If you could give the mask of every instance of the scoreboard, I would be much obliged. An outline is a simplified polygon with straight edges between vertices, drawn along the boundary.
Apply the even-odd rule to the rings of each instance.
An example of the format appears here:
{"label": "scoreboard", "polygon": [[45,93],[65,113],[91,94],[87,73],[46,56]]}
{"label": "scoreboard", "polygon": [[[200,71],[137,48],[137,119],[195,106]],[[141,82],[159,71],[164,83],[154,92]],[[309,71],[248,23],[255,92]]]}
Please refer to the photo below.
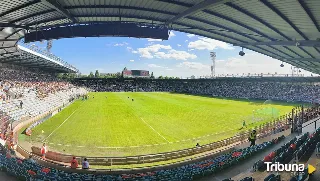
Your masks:
{"label": "scoreboard", "polygon": [[142,76],[142,77],[149,76],[149,71],[143,70],[131,70],[131,71],[133,77],[137,77]]}

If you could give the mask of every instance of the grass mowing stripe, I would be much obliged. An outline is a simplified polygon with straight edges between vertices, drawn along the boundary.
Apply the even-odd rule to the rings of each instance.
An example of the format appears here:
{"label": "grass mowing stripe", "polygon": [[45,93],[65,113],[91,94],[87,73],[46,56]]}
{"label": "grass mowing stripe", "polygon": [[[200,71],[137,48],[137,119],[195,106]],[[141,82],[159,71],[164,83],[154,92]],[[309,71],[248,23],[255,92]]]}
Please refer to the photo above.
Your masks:
{"label": "grass mowing stripe", "polygon": [[[202,145],[223,139],[234,135],[239,132],[243,120],[247,120],[248,129],[270,120],[259,121],[253,120],[253,111],[259,109],[271,107],[278,109],[281,114],[288,113],[293,108],[293,104],[283,103],[270,103],[266,105],[261,101],[224,100],[222,99],[181,94],[162,93],[130,92],[114,92],[112,93],[90,93],[90,99],[85,101],[77,101],[35,128],[29,140],[33,143],[41,145],[41,141],[48,136],[56,128],[63,123],[63,125],[57,130],[46,140],[50,145],[49,150],[61,152],[68,154],[88,156],[127,156],[165,152],[194,147],[198,141]],[[81,105],[81,106],[64,124],[63,122]],[[165,141],[160,135],[170,142]]]}
{"label": "grass mowing stripe", "polygon": [[43,140],[41,141],[44,142],[46,140],[57,130],[68,120],[69,120],[70,117],[80,108],[83,103],[77,108],[77,109],[72,112],[72,114],[67,117],[59,126],[55,129]]}
{"label": "grass mowing stripe", "polygon": [[[167,142],[170,143],[166,138],[157,131],[149,124],[141,117],[137,116],[136,113],[136,109],[135,111],[131,105],[127,105],[129,104],[120,98],[120,100],[124,102],[133,112],[136,117],[140,118],[141,121],[149,127],[156,133],[161,137]],[[136,147],[138,146],[133,146]]]}
{"label": "grass mowing stripe", "polygon": [[158,132],[150,125],[146,122],[145,122],[143,118],[140,119],[147,125],[155,132],[160,136],[166,141],[169,143],[170,143],[167,139]]}

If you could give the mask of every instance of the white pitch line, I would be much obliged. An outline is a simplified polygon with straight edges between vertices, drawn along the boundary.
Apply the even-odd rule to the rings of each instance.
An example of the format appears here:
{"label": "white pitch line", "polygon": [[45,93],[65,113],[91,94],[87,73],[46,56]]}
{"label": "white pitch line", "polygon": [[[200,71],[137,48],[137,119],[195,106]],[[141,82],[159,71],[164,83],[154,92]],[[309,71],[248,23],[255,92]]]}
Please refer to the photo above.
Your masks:
{"label": "white pitch line", "polygon": [[160,136],[166,141],[169,143],[170,143],[167,139],[158,132],[150,125],[146,122],[145,122],[143,118],[140,117],[141,120],[155,132]]}
{"label": "white pitch line", "polygon": [[73,111],[73,113],[66,118],[59,126],[48,135],[48,137],[47,137],[41,142],[44,142],[46,140],[58,129],[73,115],[81,106],[83,103],[81,103],[81,104],[77,109]]}

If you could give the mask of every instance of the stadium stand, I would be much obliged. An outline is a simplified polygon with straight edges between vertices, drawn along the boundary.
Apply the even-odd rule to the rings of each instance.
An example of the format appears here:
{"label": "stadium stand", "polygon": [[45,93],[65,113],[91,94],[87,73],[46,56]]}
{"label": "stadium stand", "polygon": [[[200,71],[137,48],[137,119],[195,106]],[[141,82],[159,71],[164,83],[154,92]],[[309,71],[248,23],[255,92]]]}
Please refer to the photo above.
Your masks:
{"label": "stadium stand", "polygon": [[[260,152],[283,139],[283,136],[270,142],[266,142],[255,146],[237,150],[220,156],[213,159],[210,159],[195,163],[171,169],[154,171],[143,173],[121,174],[104,175],[96,174],[72,173],[72,170],[63,171],[52,167],[44,166],[40,164],[28,161],[28,159],[21,159],[11,156],[9,151],[2,147],[3,152],[1,157],[0,167],[2,171],[5,171],[12,175],[21,179],[27,179],[34,178],[42,180],[104,180],[128,180],[126,181],[135,180],[191,180],[219,172],[222,170],[237,164],[258,152]],[[301,153],[300,157],[307,152],[308,148],[313,148],[306,146],[310,144],[314,146],[316,142],[319,142],[320,128],[314,134],[310,135],[307,133],[300,137],[299,139],[295,138],[267,156],[273,156],[273,162],[278,161],[288,163],[293,157],[294,153]],[[267,175],[265,178],[276,177]],[[243,181],[250,179],[250,177],[246,177]],[[307,178],[309,174],[305,174]],[[291,145],[295,144],[295,146]]]}
{"label": "stadium stand", "polygon": [[[57,80],[54,76],[37,76],[40,75],[47,75],[43,72],[36,72],[23,69],[23,73],[18,69],[22,67],[11,68],[13,67],[1,67],[6,74],[2,74],[1,81],[1,87],[3,98],[1,102],[1,110],[3,115],[2,122],[4,127],[9,127],[9,123],[21,120],[25,117],[32,117],[51,110],[56,107],[62,106],[78,95],[86,94],[86,90],[80,87],[85,86],[94,91],[168,91],[200,95],[212,95],[216,93],[216,96],[237,98],[268,99],[309,102],[317,97],[317,86],[313,86],[301,84],[293,84],[295,85],[267,82],[258,84],[263,86],[258,89],[255,83],[249,82],[223,82],[209,81],[194,83],[188,83],[188,80],[171,81],[135,80],[130,81],[116,80],[108,80],[104,83],[92,80],[85,83],[79,82],[74,82],[75,86],[67,82]],[[28,179],[34,177],[41,180],[46,179],[58,178],[87,180],[86,179],[133,180],[190,180],[213,174],[238,164],[257,153],[263,151],[284,138],[280,136],[278,139],[260,144],[253,147],[239,149],[222,155],[172,169],[158,170],[151,172],[130,174],[110,175],[81,174],[65,172],[53,167],[49,169],[49,173],[42,172],[44,170],[48,171],[47,167],[36,163],[30,163],[19,158],[13,157],[9,159],[4,156],[8,153],[3,154],[1,162],[1,170],[6,172],[19,178],[24,178]],[[319,116],[319,109],[315,106],[305,110],[303,115],[301,111],[297,111],[297,117],[293,120],[301,120],[302,118],[306,121]],[[281,90],[289,90],[291,96],[273,91],[274,89]],[[299,149],[307,136],[303,136],[300,142],[295,143]],[[42,122],[35,122],[27,129],[31,129]],[[228,90],[227,94],[215,90],[220,89]],[[260,94],[270,95],[274,97],[259,97]],[[277,150],[275,155],[280,157],[281,152]],[[23,106],[19,105],[22,100]],[[251,91],[256,93],[249,94]],[[7,134],[8,139],[11,136]]]}
{"label": "stadium stand", "polygon": [[141,79],[123,80],[116,79],[112,80],[108,80],[98,81],[94,80],[80,81],[74,82],[80,86],[85,86],[93,91],[102,92],[122,92],[120,91],[133,92],[167,92],[184,93],[198,95],[203,95],[219,97],[253,99],[272,100],[276,100],[296,102],[320,103],[320,92],[319,85],[313,84],[309,85],[304,82],[300,83],[270,82],[256,81],[252,81],[245,79],[241,79],[237,81],[233,81],[227,80],[228,81],[212,80],[199,81],[189,80],[139,80]]}
{"label": "stadium stand", "polygon": [[[28,179],[34,177],[43,180],[55,178],[58,179],[69,179],[74,180],[74,179],[93,180],[97,179],[118,180],[186,180],[192,180],[198,177],[211,174],[217,172],[234,165],[256,153],[261,151],[282,140],[285,137],[283,136],[272,141],[263,143],[255,146],[237,150],[220,156],[215,158],[206,160],[199,162],[183,166],[168,170],[164,170],[156,171],[149,173],[126,174],[116,175],[97,175],[66,173],[65,172],[50,168],[48,173],[42,171],[47,168],[35,163],[31,163],[26,160],[21,160],[17,158],[6,158],[4,153],[0,156],[1,162],[0,167],[2,171],[8,171],[12,175],[22,178]],[[32,170],[34,173],[30,174]]]}
{"label": "stadium stand", "polygon": [[56,79],[54,75],[47,74],[38,70],[30,70],[17,66],[12,66],[3,64],[0,68],[0,97],[1,95],[0,104],[1,126],[1,137],[4,139],[8,138],[12,129],[12,125],[16,123],[52,110],[58,107],[62,107],[70,102],[72,98],[86,93],[85,89],[77,87],[67,82]]}
{"label": "stadium stand", "polygon": [[[0,62],[4,62],[32,67],[41,67],[41,70],[55,70],[69,72],[71,67],[60,60],[52,61],[46,58],[42,59],[24,57],[18,47],[16,42],[25,37],[26,42],[54,39],[76,37],[105,36],[125,36],[145,38],[169,39],[169,30],[180,31],[215,39],[258,52],[314,73],[320,74],[319,23],[318,13],[320,4],[318,0],[299,0],[273,1],[269,0],[251,1],[247,0],[221,1],[173,0],[143,1],[97,1],[87,4],[82,1],[64,0],[2,0],[0,11]],[[164,91],[191,94],[239,98],[292,101],[299,101],[313,103],[319,103],[318,84],[292,84],[263,81],[252,82],[248,81],[212,81],[207,82],[183,80],[179,81],[135,81],[109,80],[105,83],[90,81],[84,84],[78,82],[76,85],[84,85],[95,91]],[[7,67],[3,69],[1,64],[1,86],[0,95],[2,100],[0,105],[1,137],[11,140],[12,134],[6,131],[12,129],[11,123],[23,121],[25,117],[33,117],[49,111],[75,95],[86,91],[67,82],[56,80],[48,74],[43,74],[38,70],[35,74],[23,68],[18,69]],[[73,170],[44,166],[47,162],[38,159],[36,163],[16,157],[5,148],[0,145],[0,169],[22,180],[32,178],[32,180],[128,180],[188,180],[207,173],[202,170],[213,165],[205,161],[199,162],[201,166],[193,168],[188,165],[169,170],[151,171],[146,173],[105,175],[88,173],[80,174]],[[287,162],[291,159],[294,150],[302,157],[308,153],[319,140],[319,129],[311,137],[304,135],[285,144],[283,148],[275,150],[280,153],[270,155],[276,159],[282,159]],[[300,110],[295,117],[290,118],[289,122],[293,123],[307,121],[320,115],[317,106],[304,111]],[[268,175],[263,177],[248,175],[237,180],[278,180],[277,175]],[[246,150],[240,150],[254,153],[267,147],[268,143]],[[217,158],[235,162],[229,155]],[[291,180],[304,180],[305,178],[291,178]],[[239,54],[244,56],[243,49]]]}

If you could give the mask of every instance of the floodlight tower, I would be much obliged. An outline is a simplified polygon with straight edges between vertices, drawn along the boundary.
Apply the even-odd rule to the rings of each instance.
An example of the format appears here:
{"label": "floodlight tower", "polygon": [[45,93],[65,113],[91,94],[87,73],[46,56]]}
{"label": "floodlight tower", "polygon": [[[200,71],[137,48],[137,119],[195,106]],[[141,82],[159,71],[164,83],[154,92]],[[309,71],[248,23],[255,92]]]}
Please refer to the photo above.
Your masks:
{"label": "floodlight tower", "polygon": [[212,61],[211,70],[211,77],[214,77],[215,75],[215,64],[216,52],[210,52],[210,56]]}
{"label": "floodlight tower", "polygon": [[47,52],[50,52],[52,47],[52,44],[53,40],[48,40],[47,43],[47,48],[46,46]]}
{"label": "floodlight tower", "polygon": [[292,76],[299,76],[299,73],[302,71],[298,69],[300,68],[293,66],[291,66]]}

